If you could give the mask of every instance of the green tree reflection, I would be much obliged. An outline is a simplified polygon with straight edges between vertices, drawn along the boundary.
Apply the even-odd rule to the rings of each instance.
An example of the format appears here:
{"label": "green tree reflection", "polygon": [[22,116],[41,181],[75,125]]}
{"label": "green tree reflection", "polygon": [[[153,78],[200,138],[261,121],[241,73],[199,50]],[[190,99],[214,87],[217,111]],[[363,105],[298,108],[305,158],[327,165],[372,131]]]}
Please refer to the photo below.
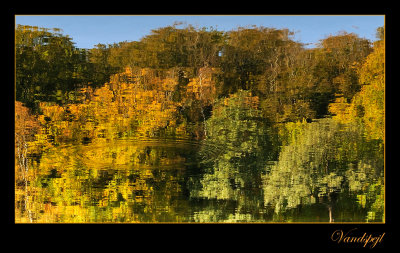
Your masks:
{"label": "green tree reflection", "polygon": [[[204,160],[205,173],[200,180],[198,189],[193,188],[191,192],[192,197],[229,202],[234,200],[236,203],[235,208],[237,213],[225,214],[227,220],[231,219],[248,220],[245,215],[241,215],[241,212],[250,214],[249,209],[254,214],[260,211],[259,208],[262,204],[262,200],[261,177],[266,161],[276,158],[276,139],[273,138],[276,134],[268,122],[261,118],[261,112],[258,108],[258,97],[252,96],[251,92],[245,91],[239,91],[228,98],[219,100],[214,106],[213,115],[207,120],[206,125],[208,135],[204,141],[200,152]],[[203,221],[212,221],[214,216],[209,212],[203,210],[203,215],[196,218]]]}
{"label": "green tree reflection", "polygon": [[270,168],[270,172],[264,176],[264,198],[265,204],[273,207],[276,213],[284,212],[289,209],[312,204],[323,203],[328,208],[327,217],[329,221],[334,221],[332,209],[341,193],[347,192],[353,197],[345,201],[357,201],[359,205],[369,212],[369,216],[375,216],[374,220],[382,220],[382,195],[383,185],[380,179],[383,175],[383,153],[379,143],[365,140],[363,127],[360,123],[340,124],[331,119],[322,119],[312,123],[303,123],[301,129],[297,128],[296,137],[291,140],[288,145],[284,146],[280,153],[278,162]]}

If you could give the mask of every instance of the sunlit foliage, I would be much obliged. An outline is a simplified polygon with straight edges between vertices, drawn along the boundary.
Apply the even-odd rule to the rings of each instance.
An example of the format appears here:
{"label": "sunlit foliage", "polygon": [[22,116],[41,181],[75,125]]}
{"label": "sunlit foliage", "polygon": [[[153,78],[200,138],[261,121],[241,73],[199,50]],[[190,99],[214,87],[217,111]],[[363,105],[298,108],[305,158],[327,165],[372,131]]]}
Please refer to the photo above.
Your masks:
{"label": "sunlit foliage", "polygon": [[156,29],[138,41],[96,45],[90,49],[77,49],[69,37],[59,30],[17,25],[16,30],[15,177],[16,222],[193,222],[331,221],[384,221],[385,187],[384,183],[385,57],[384,28],[377,29],[378,40],[373,45],[367,40],[345,32],[325,37],[316,48],[308,49],[292,38],[293,33],[287,29],[259,27],[242,27],[226,32],[177,24]]}
{"label": "sunlit foliage", "polygon": [[362,83],[361,90],[353,97],[351,101],[338,100],[330,106],[330,111],[335,114],[334,118],[342,122],[350,122],[358,119],[362,121],[366,128],[370,138],[375,139],[384,140],[384,126],[385,106],[384,102],[385,94],[385,46],[384,41],[377,41],[374,46],[374,51],[366,59],[365,63],[361,65],[358,70],[360,82]]}

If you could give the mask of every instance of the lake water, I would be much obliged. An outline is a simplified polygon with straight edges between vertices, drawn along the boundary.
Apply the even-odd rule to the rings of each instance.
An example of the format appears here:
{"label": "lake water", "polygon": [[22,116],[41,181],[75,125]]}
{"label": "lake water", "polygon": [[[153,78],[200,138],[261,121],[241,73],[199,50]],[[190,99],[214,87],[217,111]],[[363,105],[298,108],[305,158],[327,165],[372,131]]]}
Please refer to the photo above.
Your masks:
{"label": "lake water", "polygon": [[[268,154],[272,144],[259,136],[260,132],[252,133],[247,125],[246,131],[237,131],[241,135],[245,134],[247,139],[229,134],[223,143],[216,143],[210,129],[208,139],[195,141],[190,139],[129,137],[111,140],[101,139],[87,143],[60,145],[27,157],[26,161],[28,170],[17,177],[16,188],[16,222],[72,223],[113,222],[273,222],[383,222],[383,185],[382,181],[383,165],[372,155],[365,157],[364,161],[353,161],[348,165],[341,164],[339,158],[329,158],[328,171],[314,172],[325,163],[317,164],[320,158],[314,158],[299,165],[304,156],[315,157],[328,154],[318,150],[320,143],[326,141],[323,136],[310,144],[299,142],[279,148],[279,156]],[[226,142],[230,138],[240,138],[243,145],[233,144],[234,140]],[[301,150],[308,145],[316,150]],[[285,170],[285,166],[292,166],[290,172]]]}

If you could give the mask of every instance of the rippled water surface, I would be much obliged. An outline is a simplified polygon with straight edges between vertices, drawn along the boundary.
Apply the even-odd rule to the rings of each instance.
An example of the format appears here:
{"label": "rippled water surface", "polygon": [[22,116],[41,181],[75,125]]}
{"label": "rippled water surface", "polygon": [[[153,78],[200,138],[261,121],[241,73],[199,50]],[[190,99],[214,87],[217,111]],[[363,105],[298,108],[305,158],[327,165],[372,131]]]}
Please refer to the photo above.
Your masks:
{"label": "rippled water surface", "polygon": [[185,105],[177,103],[167,93],[143,90],[140,94],[132,88],[119,97],[103,86],[86,102],[65,105],[41,104],[38,116],[29,116],[23,107],[17,107],[17,112],[25,118],[16,122],[16,222],[74,223],[109,222],[379,222],[384,221],[384,174],[383,143],[367,138],[361,125],[355,123],[341,124],[330,117],[306,122],[273,123],[263,118],[258,106],[258,98],[247,92],[243,91],[224,99],[216,100],[211,111],[205,104],[192,102]]}
{"label": "rippled water surface", "polygon": [[372,42],[353,33],[340,33],[326,37],[313,49],[293,40],[293,33],[288,30],[254,26],[238,27],[229,31],[178,23],[153,30],[138,41],[127,41],[105,45],[100,43],[89,49],[75,47],[72,38],[57,28],[52,29],[19,24],[15,28],[15,223],[282,223],[385,222],[385,44],[383,27],[378,28],[376,41]]}
{"label": "rippled water surface", "polygon": [[[365,221],[369,214],[365,206],[371,192],[361,195],[358,187],[367,182],[370,172],[367,165],[357,167],[351,175],[343,176],[333,173],[312,176],[320,177],[314,184],[322,181],[314,193],[308,189],[314,182],[306,174],[307,170],[299,167],[295,173],[288,172],[285,166],[296,166],[303,155],[315,156],[320,154],[302,151],[303,144],[291,147],[291,151],[282,150],[281,157],[290,160],[270,161],[268,153],[258,157],[253,150],[249,152],[242,148],[233,148],[226,145],[181,139],[143,138],[125,138],[106,142],[59,146],[48,149],[38,156],[29,158],[34,174],[17,182],[17,201],[16,220],[22,222],[226,222],[316,222],[341,221]],[[262,149],[265,144],[253,142],[254,148]],[[349,186],[349,180],[355,185],[352,192]],[[381,191],[375,179],[376,191]],[[373,221],[382,219],[374,216]]]}

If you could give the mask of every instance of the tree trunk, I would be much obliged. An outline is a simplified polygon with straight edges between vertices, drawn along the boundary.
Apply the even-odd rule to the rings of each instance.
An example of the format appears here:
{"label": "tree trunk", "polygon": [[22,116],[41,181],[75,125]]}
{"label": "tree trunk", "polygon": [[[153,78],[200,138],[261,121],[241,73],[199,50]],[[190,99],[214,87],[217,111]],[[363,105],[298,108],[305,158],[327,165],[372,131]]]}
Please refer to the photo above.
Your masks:
{"label": "tree trunk", "polygon": [[329,214],[329,221],[330,223],[334,222],[333,216],[332,213],[332,206],[330,205],[328,206]]}

